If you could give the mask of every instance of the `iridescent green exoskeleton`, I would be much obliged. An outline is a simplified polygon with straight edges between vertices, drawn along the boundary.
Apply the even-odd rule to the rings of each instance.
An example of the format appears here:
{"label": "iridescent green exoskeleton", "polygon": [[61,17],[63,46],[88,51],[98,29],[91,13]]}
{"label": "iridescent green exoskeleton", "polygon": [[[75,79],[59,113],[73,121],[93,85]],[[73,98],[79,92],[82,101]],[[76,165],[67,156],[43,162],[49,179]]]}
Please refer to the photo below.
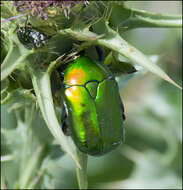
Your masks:
{"label": "iridescent green exoskeleton", "polygon": [[85,56],[81,56],[72,63],[67,67],[64,73],[64,85],[63,92],[63,96],[65,108],[65,120],[66,121],[62,120],[62,127],[66,134],[69,130],[72,138],[79,150],[85,153],[96,156],[101,155],[108,152],[116,147],[123,142],[123,128],[124,112],[122,102],[120,98],[118,86],[112,74],[109,69],[102,64],[96,62]]}

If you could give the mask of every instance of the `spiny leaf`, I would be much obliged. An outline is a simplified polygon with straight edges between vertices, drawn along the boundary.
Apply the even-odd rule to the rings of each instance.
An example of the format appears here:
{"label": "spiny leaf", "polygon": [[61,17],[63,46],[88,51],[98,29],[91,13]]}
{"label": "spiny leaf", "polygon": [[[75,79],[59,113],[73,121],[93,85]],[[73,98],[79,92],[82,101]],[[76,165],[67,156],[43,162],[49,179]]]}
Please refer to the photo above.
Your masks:
{"label": "spiny leaf", "polygon": [[8,52],[8,53],[1,66],[1,80],[3,80],[13,72],[18,66],[22,65],[27,57],[31,54],[33,54],[33,50],[28,50],[24,48],[22,44],[21,45],[17,38],[17,37],[14,33],[13,35],[13,31],[8,35],[9,37],[10,48]]}
{"label": "spiny leaf", "polygon": [[[124,56],[125,56],[135,63],[140,65],[155,74],[167,81],[171,83],[177,87],[181,89],[181,87],[172,80],[161,68],[154,64],[140,51],[131,45],[122,38],[117,32],[113,30],[109,27],[107,22],[100,22],[95,26],[94,27],[95,33],[88,30],[87,29],[81,30],[70,29],[60,30],[60,34],[64,35],[68,35],[78,40],[83,41],[91,42],[91,43],[103,46],[119,53]],[[101,36],[102,33],[105,36]]]}
{"label": "spiny leaf", "polygon": [[50,77],[48,73],[43,73],[30,69],[33,85],[37,98],[40,109],[42,113],[44,119],[48,127],[52,134],[58,141],[63,148],[71,157],[76,163],[79,168],[80,168],[80,164],[79,164],[77,159],[73,154],[66,140],[65,136],[62,131],[58,122],[54,108],[52,96],[51,91],[50,81]]}
{"label": "spiny leaf", "polygon": [[172,15],[166,14],[154,13],[147,11],[135,9],[124,7],[113,2],[112,5],[113,10],[110,19],[110,23],[115,27],[120,27],[128,29],[143,27],[163,27],[174,28],[181,27],[182,25],[182,15]]}
{"label": "spiny leaf", "polygon": [[113,30],[105,23],[105,37],[102,38],[97,40],[97,44],[102,45],[111,49],[125,56],[136,63],[142,66],[153,73],[159,76],[165,80],[171,83],[177,87],[181,89],[181,87],[172,80],[161,68],[156,65],[152,63],[152,61],[147,58],[143,53],[131,45],[122,38],[118,33]]}
{"label": "spiny leaf", "polygon": [[120,61],[116,59],[115,58],[112,52],[111,51],[105,59],[104,64],[107,65],[114,75],[117,76],[124,74],[129,74],[133,73],[137,71],[133,65],[129,63],[124,61],[125,62]]}

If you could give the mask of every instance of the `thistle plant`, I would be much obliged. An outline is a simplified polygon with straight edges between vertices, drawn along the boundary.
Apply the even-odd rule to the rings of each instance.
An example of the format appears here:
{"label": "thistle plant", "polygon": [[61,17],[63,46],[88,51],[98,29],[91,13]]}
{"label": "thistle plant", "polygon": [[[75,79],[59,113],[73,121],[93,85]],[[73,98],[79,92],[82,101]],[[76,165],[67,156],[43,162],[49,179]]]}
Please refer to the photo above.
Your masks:
{"label": "thistle plant", "polygon": [[[64,135],[61,129],[61,116],[63,109],[63,104],[60,90],[55,90],[60,84],[60,77],[58,74],[58,68],[64,68],[77,57],[78,53],[85,50],[89,56],[98,59],[93,47],[100,46],[104,51],[104,60],[103,64],[107,66],[120,81],[121,75],[125,80],[125,86],[128,80],[144,74],[149,71],[178,88],[182,88],[171,79],[151,58],[127,42],[123,37],[123,33],[135,28],[140,28],[151,27],[158,28],[162,27],[167,28],[178,28],[182,27],[182,15],[171,15],[157,14],[140,10],[128,8],[125,1],[53,1],[1,1],[1,8],[1,109],[9,110],[7,114],[14,114],[7,122],[5,118],[1,118],[8,127],[1,129],[2,139],[2,159],[4,166],[7,162],[11,162],[10,166],[16,171],[13,177],[2,173],[2,188],[16,188],[20,189],[33,188],[44,188],[43,181],[47,178],[48,188],[55,188],[54,183],[50,182],[53,176],[50,176],[47,166],[56,162],[67,154],[72,159],[75,164],[78,183],[80,189],[87,189],[87,155],[79,151],[72,141]],[[17,36],[21,27],[26,29],[21,36]],[[34,34],[41,45],[38,47]],[[42,40],[41,35],[47,36]],[[21,43],[21,38],[25,43]],[[31,45],[26,47],[26,43]]]}

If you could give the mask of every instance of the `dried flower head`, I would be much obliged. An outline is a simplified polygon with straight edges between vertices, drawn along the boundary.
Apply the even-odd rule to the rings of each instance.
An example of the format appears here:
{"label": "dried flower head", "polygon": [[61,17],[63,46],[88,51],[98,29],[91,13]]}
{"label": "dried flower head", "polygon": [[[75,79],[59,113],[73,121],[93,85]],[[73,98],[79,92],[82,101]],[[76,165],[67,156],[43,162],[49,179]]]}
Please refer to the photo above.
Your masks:
{"label": "dried flower head", "polygon": [[56,7],[61,7],[61,8],[64,12],[65,16],[68,18],[72,7],[79,3],[86,3],[86,1],[71,1],[67,0],[63,1],[59,0],[55,0],[41,1],[36,0],[34,1],[13,1],[13,6],[15,6],[17,11],[20,12],[25,12],[29,14],[30,14],[35,17],[40,18],[47,20],[50,16],[53,16],[53,12],[48,10],[49,8]]}

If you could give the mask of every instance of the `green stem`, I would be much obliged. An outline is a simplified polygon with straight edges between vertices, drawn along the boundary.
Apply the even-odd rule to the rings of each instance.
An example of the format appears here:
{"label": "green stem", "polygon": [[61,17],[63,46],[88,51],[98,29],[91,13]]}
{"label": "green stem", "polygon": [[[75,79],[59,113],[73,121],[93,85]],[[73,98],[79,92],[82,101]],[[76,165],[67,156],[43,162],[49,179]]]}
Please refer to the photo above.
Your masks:
{"label": "green stem", "polygon": [[1,177],[1,189],[9,189],[9,187],[6,177]]}
{"label": "green stem", "polygon": [[27,189],[35,189],[35,187],[38,183],[43,175],[45,171],[45,169],[44,169],[40,171],[33,179],[28,186]]}
{"label": "green stem", "polygon": [[[25,107],[24,111],[25,119],[25,125],[26,127],[25,132],[25,136],[23,148],[21,161],[20,176],[21,176],[25,169],[28,164],[28,162],[30,155],[30,150],[32,146],[32,136],[31,136],[32,134],[31,127],[34,116],[35,106],[35,104],[33,104],[31,108],[31,110],[29,107]],[[21,118],[20,113],[21,112],[17,110],[15,113],[17,118],[17,121],[22,122],[20,118]]]}
{"label": "green stem", "polygon": [[14,155],[10,155],[12,154],[8,155],[1,156],[1,162],[4,162],[14,160]]}
{"label": "green stem", "polygon": [[63,57],[63,56],[66,54],[62,55],[56,59],[56,60],[51,62],[47,70],[47,72],[50,76],[52,72],[62,64],[62,62],[60,61]]}
{"label": "green stem", "polygon": [[81,168],[81,169],[77,167],[76,169],[77,179],[78,181],[79,189],[86,189],[88,188],[87,173],[87,163],[88,155],[83,153],[77,149],[76,152],[77,150],[77,155]]}
{"label": "green stem", "polygon": [[20,189],[23,189],[27,187],[29,183],[32,176],[33,171],[36,167],[39,161],[41,154],[43,150],[43,146],[39,146],[35,152],[30,158],[28,161],[26,166],[21,174],[19,185],[20,185]]}
{"label": "green stem", "polygon": [[2,100],[1,101],[1,105],[6,104],[10,99],[12,97],[11,93],[8,93],[6,97]]}

